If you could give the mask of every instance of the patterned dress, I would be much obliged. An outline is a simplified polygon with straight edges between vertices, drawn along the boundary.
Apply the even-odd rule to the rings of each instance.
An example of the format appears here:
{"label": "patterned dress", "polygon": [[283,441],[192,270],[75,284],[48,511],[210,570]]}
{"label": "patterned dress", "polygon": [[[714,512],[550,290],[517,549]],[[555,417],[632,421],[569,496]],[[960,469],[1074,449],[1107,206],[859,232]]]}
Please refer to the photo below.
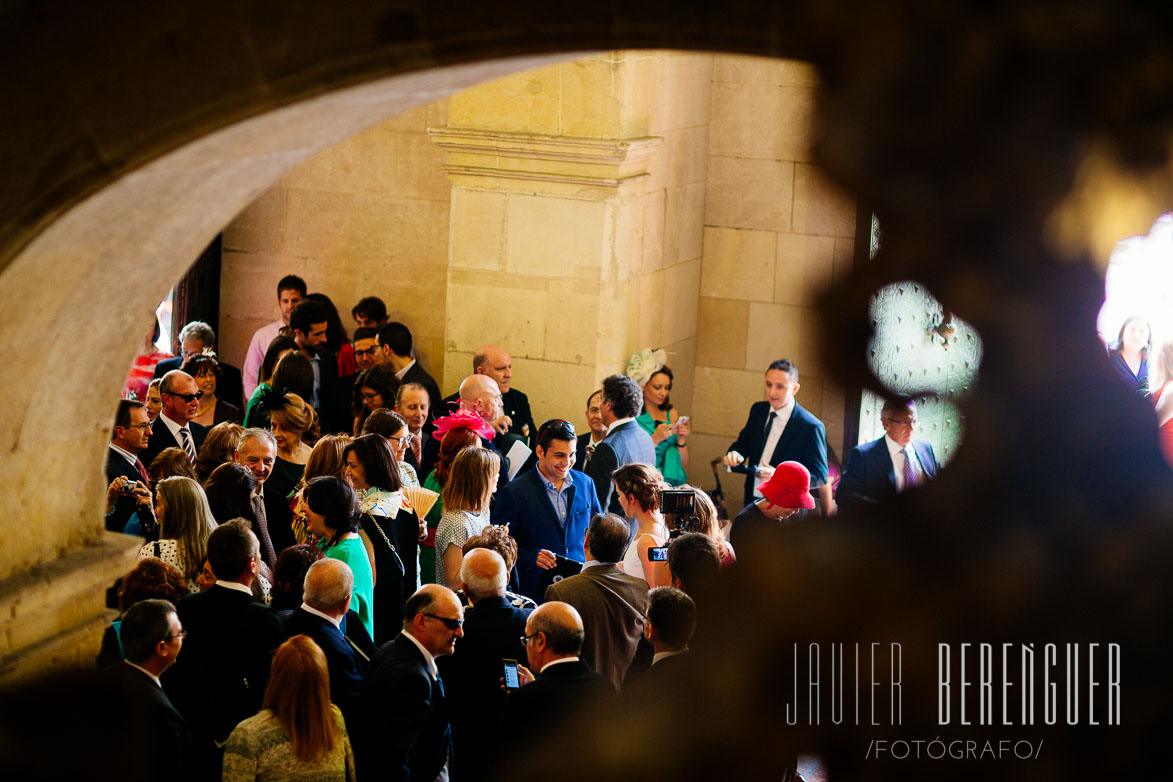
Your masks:
{"label": "patterned dress", "polygon": [[299,761],[293,753],[291,742],[286,732],[270,710],[264,710],[238,724],[229,737],[224,753],[222,771],[222,782],[240,782],[258,780],[297,782],[350,782],[356,778],[352,751],[342,714],[336,706],[331,705],[331,712],[340,730],[340,740],[333,749],[310,761]]}

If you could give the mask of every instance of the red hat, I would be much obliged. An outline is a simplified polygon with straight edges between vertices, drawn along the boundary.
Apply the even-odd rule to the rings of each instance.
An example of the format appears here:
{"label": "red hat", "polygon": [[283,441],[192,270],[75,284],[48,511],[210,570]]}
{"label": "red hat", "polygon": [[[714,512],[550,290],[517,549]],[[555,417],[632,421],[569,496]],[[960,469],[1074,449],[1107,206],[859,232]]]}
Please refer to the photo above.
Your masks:
{"label": "red hat", "polygon": [[815,502],[810,492],[810,474],[806,467],[796,461],[788,461],[777,465],[772,476],[756,487],[772,505],[790,509],[814,509]]}

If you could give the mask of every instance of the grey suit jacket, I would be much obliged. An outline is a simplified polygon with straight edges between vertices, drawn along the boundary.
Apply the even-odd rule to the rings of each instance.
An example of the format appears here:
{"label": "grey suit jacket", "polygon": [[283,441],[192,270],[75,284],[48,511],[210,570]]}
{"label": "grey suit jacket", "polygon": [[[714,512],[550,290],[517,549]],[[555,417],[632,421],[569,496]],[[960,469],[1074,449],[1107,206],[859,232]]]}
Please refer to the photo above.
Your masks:
{"label": "grey suit jacket", "polygon": [[581,656],[592,668],[609,680],[618,692],[643,632],[643,616],[647,607],[649,587],[644,580],[624,574],[616,563],[587,567],[580,573],[553,584],[545,592],[545,602],[562,601],[574,606],[582,616],[586,636]]}

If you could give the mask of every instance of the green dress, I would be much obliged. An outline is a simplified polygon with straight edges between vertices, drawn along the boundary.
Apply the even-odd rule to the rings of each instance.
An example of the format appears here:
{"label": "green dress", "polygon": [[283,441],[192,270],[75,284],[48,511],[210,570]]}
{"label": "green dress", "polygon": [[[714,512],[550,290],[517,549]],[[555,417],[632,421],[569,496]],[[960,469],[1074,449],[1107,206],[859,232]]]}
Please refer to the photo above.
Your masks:
{"label": "green dress", "polygon": [[[427,538],[420,544],[419,555],[420,568],[419,570],[421,581],[425,583],[435,583],[435,537],[438,524],[443,512],[443,503],[442,498],[438,498],[425,519],[427,526]],[[436,478],[435,470],[433,469],[424,482],[423,487],[441,494],[443,488]]]}
{"label": "green dress", "polygon": [[350,566],[354,579],[351,608],[356,612],[370,636],[374,639],[374,617],[373,613],[374,591],[374,579],[367,552],[360,537],[342,540],[326,550],[326,556],[342,561]]}
{"label": "green dress", "polygon": [[[674,486],[678,486],[687,482],[687,477],[680,458],[679,450],[676,446],[676,435],[672,434],[667,440],[656,445],[656,467],[664,477],[665,481]],[[660,422],[655,421],[646,409],[634,420],[651,436]],[[667,423],[671,424],[674,420],[670,409]]]}
{"label": "green dress", "polygon": [[269,383],[263,382],[257,386],[247,403],[243,424],[245,428],[254,427],[267,428],[269,424],[267,414],[262,418],[261,414],[262,410],[258,403],[261,396],[271,387]]}

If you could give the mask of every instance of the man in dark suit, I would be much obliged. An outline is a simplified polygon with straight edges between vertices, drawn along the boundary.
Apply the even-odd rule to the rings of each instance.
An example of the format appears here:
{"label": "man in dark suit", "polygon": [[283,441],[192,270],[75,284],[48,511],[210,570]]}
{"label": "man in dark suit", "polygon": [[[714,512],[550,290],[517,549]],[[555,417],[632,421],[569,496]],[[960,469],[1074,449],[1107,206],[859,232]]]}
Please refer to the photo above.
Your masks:
{"label": "man in dark suit", "polygon": [[633,663],[624,680],[624,696],[633,692],[654,694],[668,677],[668,672],[673,670],[682,663],[681,656],[689,653],[688,644],[694,633],[696,625],[696,606],[691,597],[681,590],[671,587],[658,587],[648,592],[648,604],[645,616],[644,638],[650,647],[651,656],[641,669]]}
{"label": "man in dark suit", "polygon": [[[151,504],[150,482],[145,466],[138,456],[148,446],[151,430],[145,403],[133,400],[120,400],[106,460],[106,478],[111,484],[121,479],[113,490],[117,492],[113,506],[106,515],[106,529],[120,533],[136,509],[141,511],[139,517],[146,516],[144,527],[150,527],[153,519]],[[122,492],[122,486],[131,481],[137,485],[130,494]]]}
{"label": "man in dark suit", "polygon": [[449,413],[451,409],[442,408],[442,395],[437,383],[418,363],[413,355],[413,339],[409,329],[403,323],[391,322],[379,328],[377,336],[378,345],[381,351],[381,360],[391,364],[401,384],[416,383],[423,386],[427,391],[431,413],[431,419]]}
{"label": "man in dark suit", "polygon": [[556,555],[584,562],[583,541],[590,519],[601,510],[590,476],[572,470],[576,437],[573,425],[563,419],[544,422],[538,433],[537,462],[534,468],[521,474],[500,492],[493,513],[493,523],[507,526],[518,547],[517,563],[519,590],[522,594],[537,599],[541,597],[537,590],[542,571],[557,566]]}
{"label": "man in dark suit", "polygon": [[472,605],[465,612],[464,636],[452,654],[437,661],[449,701],[453,743],[459,750],[454,778],[464,780],[486,779],[503,749],[500,735],[496,731],[505,703],[505,695],[500,686],[503,659],[522,660],[526,652],[520,640],[525,633],[526,622],[533,609],[514,607],[506,596],[508,577],[505,561],[496,551],[476,547],[464,557],[460,569],[464,593]]}
{"label": "man in dark suit", "polygon": [[271,432],[265,429],[251,428],[245,430],[238,441],[234,456],[235,461],[250,470],[258,485],[250,501],[253,512],[252,530],[259,542],[261,558],[271,570],[275,569],[277,559],[284,549],[297,544],[292,529],[292,511],[287,499],[276,492],[265,492],[265,484],[274,467],[277,453],[277,443]]}
{"label": "man in dark suit", "polygon": [[603,440],[607,433],[607,426],[603,423],[601,407],[602,399],[602,391],[600,389],[593,392],[588,398],[585,416],[587,421],[588,431],[578,435],[576,447],[576,462],[574,468],[582,472],[586,472],[588,463],[598,445]]}
{"label": "man in dark suit", "polygon": [[553,584],[546,590],[545,602],[560,601],[572,605],[581,616],[585,627],[587,644],[582,653],[586,663],[606,678],[617,692],[632,660],[643,631],[643,617],[647,606],[648,584],[643,579],[627,575],[616,564],[622,559],[628,542],[628,525],[622,518],[611,514],[598,514],[591,521],[584,543],[584,551],[587,562],[581,573]]}
{"label": "man in dark suit", "polygon": [[160,452],[169,447],[178,447],[187,452],[192,464],[207,432],[207,428],[192,421],[198,411],[199,400],[202,395],[194,378],[180,370],[172,370],[163,377],[160,387],[163,406],[153,426],[149,443],[139,457],[148,468],[152,461]]}
{"label": "man in dark suit", "polygon": [[528,667],[519,667],[521,688],[509,694],[501,726],[516,737],[510,747],[515,753],[522,753],[529,748],[539,745],[546,734],[584,706],[614,698],[614,692],[605,679],[589,667],[579,656],[584,640],[584,620],[572,605],[557,601],[545,603],[530,615],[524,631]]}
{"label": "man in dark suit", "polygon": [[905,397],[885,402],[881,410],[881,421],[886,434],[882,437],[853,449],[838,488],[837,500],[844,507],[866,505],[890,501],[900,492],[934,478],[940,468],[931,444],[922,440],[913,440],[912,436],[917,424],[917,409],[914,401]]}
{"label": "man in dark suit", "polygon": [[290,326],[299,351],[310,361],[314,375],[314,386],[311,404],[319,414],[322,433],[350,432],[352,420],[350,416],[350,398],[340,398],[339,389],[338,364],[335,354],[325,347],[327,339],[326,332],[329,313],[325,305],[312,299],[307,299],[296,306],[290,316]]}
{"label": "man in dark suit", "polygon": [[360,650],[349,642],[341,629],[341,623],[347,616],[353,589],[353,574],[349,566],[340,560],[326,558],[313,563],[305,575],[303,587],[303,602],[300,607],[281,617],[285,638],[303,633],[313,639],[324,653],[329,671],[330,700],[340,708],[352,732],[357,726],[357,705],[363,674],[369,661]]}
{"label": "man in dark suit", "polygon": [[283,638],[280,619],[264,605],[254,601],[251,585],[259,567],[258,541],[243,520],[220,525],[209,537],[207,546],[208,560],[217,581],[205,591],[188,595],[178,605],[178,616],[188,634],[183,655],[168,674],[165,684],[168,693],[193,730],[203,776],[218,773],[224,743],[236,724],[260,710],[272,654]]}
{"label": "man in dark suit", "polygon": [[825,425],[797,403],[794,398],[800,387],[797,367],[788,359],[780,359],[770,364],[765,376],[766,401],[753,403],[745,426],[724,457],[724,463],[734,471],[746,474],[744,502],[747,506],[762,495],[756,491],[758,482],[768,479],[777,465],[785,461],[796,461],[804,465],[810,473],[812,486],[818,491],[822,515],[834,515],[835,507],[828,475]]}
{"label": "man in dark suit", "polygon": [[103,671],[103,675],[114,682],[127,699],[128,711],[118,713],[127,736],[134,743],[136,756],[130,760],[132,765],[154,770],[155,775],[165,768],[169,777],[181,780],[191,778],[192,738],[188,725],[161,687],[160,676],[174,664],[183,647],[184,631],[173,605],[165,600],[145,600],[133,605],[122,617],[119,636],[126,656],[124,661]]}
{"label": "man in dark suit", "polygon": [[394,410],[406,421],[408,433],[412,439],[406,444],[405,461],[413,466],[422,485],[434,465],[425,461],[425,454],[430,452],[425,446],[428,441],[433,439],[431,435],[435,428],[432,422],[430,394],[424,385],[413,382],[403,382],[397,390]]}
{"label": "man in dark suit", "polygon": [[379,648],[367,672],[360,694],[361,719],[355,744],[359,778],[420,782],[434,782],[442,773],[450,779],[452,764],[452,742],[445,691],[434,658],[453,653],[457,639],[463,636],[463,610],[455,593],[443,586],[428,583],[406,601],[404,628],[400,634]]}
{"label": "man in dark suit", "polygon": [[[601,508],[618,515],[623,516],[614,488],[611,476],[618,467],[632,463],[655,465],[655,446],[650,436],[639,425],[635,419],[643,408],[643,391],[635,381],[624,375],[611,375],[603,381],[601,409],[602,421],[608,427],[606,438],[596,447],[586,472],[593,479]],[[634,522],[629,522],[630,532],[634,535]]]}
{"label": "man in dark suit", "polygon": [[[184,369],[190,360],[202,354],[205,349],[214,349],[216,343],[215,332],[208,323],[193,321],[184,326],[179,333],[179,340],[182,348],[181,355],[158,362],[154,370],[154,378],[162,378],[167,372],[177,369]],[[217,359],[217,396],[243,411],[245,402],[242,378],[240,370]]]}

